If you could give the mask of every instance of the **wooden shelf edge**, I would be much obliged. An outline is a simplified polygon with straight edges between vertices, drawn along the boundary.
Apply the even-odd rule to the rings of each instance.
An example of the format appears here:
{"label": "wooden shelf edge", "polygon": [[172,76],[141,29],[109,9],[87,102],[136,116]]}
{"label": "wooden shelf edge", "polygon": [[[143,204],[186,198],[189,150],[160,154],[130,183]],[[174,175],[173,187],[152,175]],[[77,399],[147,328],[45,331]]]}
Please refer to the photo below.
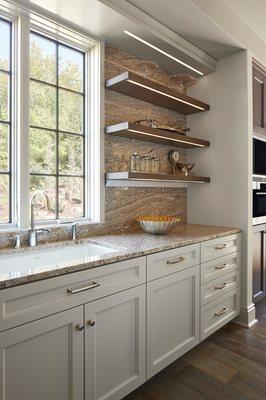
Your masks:
{"label": "wooden shelf edge", "polygon": [[[154,173],[134,172],[127,171],[123,172],[116,172],[106,173],[106,186],[126,186],[126,182],[130,186],[138,186],[131,183],[134,182],[142,182],[142,186],[150,186],[151,182],[156,183],[156,186],[161,186],[167,183],[172,187],[179,185],[186,185],[190,183],[195,183],[202,184],[211,182],[209,177],[203,177],[192,175],[185,175],[177,174],[171,175],[159,173]],[[121,184],[123,181],[123,185]]]}
{"label": "wooden shelf edge", "polygon": [[187,149],[191,148],[210,147],[210,142],[205,140],[199,139],[182,134],[177,132],[171,131],[167,131],[159,129],[128,122],[124,122],[117,124],[108,126],[105,128],[105,132],[112,135],[124,137],[137,140],[147,141],[154,142],[160,144],[170,145],[176,147],[186,148]]}
{"label": "wooden shelf edge", "polygon": [[165,108],[187,115],[209,110],[210,106],[203,102],[188,96],[149,79],[143,77],[130,71],[127,71],[106,81],[106,88],[113,90],[118,92],[159,106]]}

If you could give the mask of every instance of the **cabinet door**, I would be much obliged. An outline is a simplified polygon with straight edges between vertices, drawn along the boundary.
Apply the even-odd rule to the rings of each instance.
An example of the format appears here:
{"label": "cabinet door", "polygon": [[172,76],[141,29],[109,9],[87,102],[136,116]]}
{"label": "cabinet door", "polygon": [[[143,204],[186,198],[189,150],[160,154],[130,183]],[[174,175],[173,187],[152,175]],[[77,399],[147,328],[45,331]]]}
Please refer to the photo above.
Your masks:
{"label": "cabinet door", "polygon": [[199,265],[198,266],[164,277],[148,283],[147,290],[147,376],[148,379],[166,366],[171,363],[199,342]]}
{"label": "cabinet door", "polygon": [[253,238],[253,301],[255,302],[259,300],[265,296],[265,270],[266,266],[265,259],[265,250],[266,244],[265,239],[266,241],[265,230],[265,225],[259,225],[254,227]]}
{"label": "cabinet door", "polygon": [[76,326],[83,322],[83,307],[79,307],[27,324],[11,329],[0,334],[0,400],[83,400],[84,396],[83,389],[83,377],[84,369],[83,364],[84,360],[83,353],[84,332],[76,330]]}
{"label": "cabinet door", "polygon": [[145,381],[146,375],[146,351],[145,344],[146,340],[145,329],[145,286],[143,285],[90,303],[85,306],[85,319],[86,323],[85,336],[85,400],[104,400],[102,399],[114,400],[121,399]]}
{"label": "cabinet door", "polygon": [[253,118],[254,132],[261,134],[266,134],[266,82],[265,71],[261,68],[254,64],[253,69]]}

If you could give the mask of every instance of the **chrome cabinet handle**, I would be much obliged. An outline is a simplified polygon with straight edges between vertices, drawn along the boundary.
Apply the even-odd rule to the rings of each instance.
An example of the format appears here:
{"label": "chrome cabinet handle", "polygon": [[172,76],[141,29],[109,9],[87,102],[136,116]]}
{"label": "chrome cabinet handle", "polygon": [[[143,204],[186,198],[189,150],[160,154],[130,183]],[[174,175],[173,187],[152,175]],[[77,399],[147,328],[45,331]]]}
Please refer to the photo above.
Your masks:
{"label": "chrome cabinet handle", "polygon": [[88,320],[88,325],[90,326],[94,326],[96,322],[95,320]]}
{"label": "chrome cabinet handle", "polygon": [[229,308],[227,307],[223,307],[221,311],[217,312],[215,312],[215,316],[220,316],[224,314],[228,311],[229,311]]}
{"label": "chrome cabinet handle", "polygon": [[225,243],[224,244],[215,246],[215,250],[221,250],[227,247],[229,245]]}
{"label": "chrome cabinet handle", "polygon": [[230,266],[230,264],[228,263],[224,263],[224,264],[219,266],[215,266],[215,270],[219,270]]}
{"label": "chrome cabinet handle", "polygon": [[82,331],[83,330],[85,326],[84,327],[84,323],[81,323],[76,325],[76,330],[78,331]]}
{"label": "chrome cabinet handle", "polygon": [[177,259],[171,260],[167,260],[167,264],[175,264],[180,262],[185,261],[186,258],[183,256],[181,256]]}
{"label": "chrome cabinet handle", "polygon": [[228,284],[229,283],[225,282],[220,285],[218,286],[215,286],[215,290],[220,290],[226,287]]}
{"label": "chrome cabinet handle", "polygon": [[94,281],[91,285],[85,287],[74,289],[70,287],[71,288],[67,288],[67,292],[73,294],[79,293],[85,291],[101,286],[100,285],[98,282]]}

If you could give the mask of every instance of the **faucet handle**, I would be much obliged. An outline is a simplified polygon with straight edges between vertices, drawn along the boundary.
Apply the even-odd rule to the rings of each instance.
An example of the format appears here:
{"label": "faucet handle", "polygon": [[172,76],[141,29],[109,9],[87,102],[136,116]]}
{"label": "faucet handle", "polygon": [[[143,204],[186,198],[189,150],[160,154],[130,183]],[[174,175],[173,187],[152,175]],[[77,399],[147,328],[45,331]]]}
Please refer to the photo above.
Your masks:
{"label": "faucet handle", "polygon": [[41,234],[49,233],[53,232],[49,229],[43,228],[38,228],[37,230],[36,228],[36,232],[38,235]]}
{"label": "faucet handle", "polygon": [[76,240],[77,232],[77,222],[75,221],[63,221],[65,222],[60,222],[60,225],[63,225],[71,228],[71,230],[72,240]]}
{"label": "faucet handle", "polygon": [[72,240],[76,240],[77,236],[77,224],[75,221],[74,224],[73,222],[71,226]]}
{"label": "faucet handle", "polygon": [[14,248],[17,249],[21,247],[21,239],[22,235],[20,234],[15,235],[14,237],[10,237],[9,240],[13,242],[14,242]]}

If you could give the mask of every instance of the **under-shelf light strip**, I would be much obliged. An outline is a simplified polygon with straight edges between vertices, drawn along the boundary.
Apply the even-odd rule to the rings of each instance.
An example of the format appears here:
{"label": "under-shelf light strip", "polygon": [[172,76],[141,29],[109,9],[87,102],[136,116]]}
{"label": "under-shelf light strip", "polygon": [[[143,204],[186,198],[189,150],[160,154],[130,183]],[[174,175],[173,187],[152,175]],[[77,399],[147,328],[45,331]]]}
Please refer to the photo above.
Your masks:
{"label": "under-shelf light strip", "polygon": [[136,35],[130,32],[125,30],[124,33],[130,36],[144,44],[157,51],[180,64],[184,66],[202,76],[204,75],[202,72],[187,64],[179,59],[164,51],[150,43]]}
{"label": "under-shelf light strip", "polygon": [[159,90],[155,89],[140,83],[130,79],[127,79],[127,82],[134,84],[149,90],[155,92],[164,96],[175,100],[179,102],[183,103],[200,110],[204,110],[204,108],[196,105],[192,103],[186,101],[178,98],[174,96],[168,94]]}
{"label": "under-shelf light strip", "polygon": [[195,143],[190,143],[187,141],[179,139],[169,138],[163,137],[165,136],[151,134],[146,132],[140,131],[133,129],[127,129],[127,131],[135,133],[138,133],[143,135],[152,136],[152,137],[166,139],[175,142],[185,143],[190,144],[194,146],[202,147],[206,147],[204,145]]}

